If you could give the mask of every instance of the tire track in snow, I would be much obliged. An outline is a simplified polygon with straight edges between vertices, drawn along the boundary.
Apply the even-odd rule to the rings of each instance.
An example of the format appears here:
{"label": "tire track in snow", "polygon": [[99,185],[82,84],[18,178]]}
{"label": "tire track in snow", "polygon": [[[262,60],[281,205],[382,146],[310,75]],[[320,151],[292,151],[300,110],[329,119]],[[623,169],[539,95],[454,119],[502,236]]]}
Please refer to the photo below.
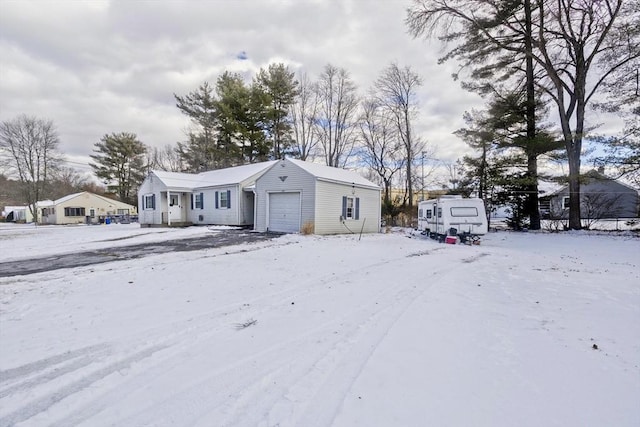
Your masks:
{"label": "tire track in snow", "polygon": [[[350,315],[355,321],[339,335],[325,343],[325,347],[321,352],[304,354],[293,357],[290,362],[296,367],[282,374],[273,376],[274,389],[265,397],[264,388],[255,382],[253,389],[247,389],[237,401],[231,415],[220,425],[229,426],[256,425],[300,426],[329,425],[337,413],[345,397],[369,358],[394,324],[421,292],[415,289],[402,289],[391,297],[395,299],[394,303],[381,309],[372,305],[363,308],[358,312]],[[308,402],[301,409],[299,402]]]}
{"label": "tire track in snow", "polygon": [[[381,308],[375,306],[374,300],[386,301],[403,287],[399,285],[374,295],[356,314],[350,313],[322,324],[312,330],[270,347],[259,353],[245,358],[211,373],[200,379],[198,383],[170,396],[167,400],[131,416],[125,425],[145,424],[150,419],[160,419],[159,414],[166,415],[167,425],[182,424],[190,417],[194,423],[204,414],[222,411],[233,425],[238,413],[229,402],[229,394],[246,400],[250,407],[257,401],[250,390],[265,390],[259,386],[263,378],[282,378],[287,376],[282,363],[293,365],[298,373],[288,382],[282,380],[283,385],[292,388],[307,372],[324,372],[325,368],[319,369],[328,360],[336,360],[346,356],[351,346],[344,343],[343,336],[331,337],[325,343],[320,357],[305,354],[302,363],[296,361],[302,356],[291,350],[301,347],[310,340],[327,339],[327,335],[339,325],[350,321],[349,334],[356,336],[359,327],[366,331],[363,312],[368,313],[368,318],[378,319],[375,315]],[[112,373],[148,357],[159,350],[164,350],[155,358],[152,366],[138,366],[138,373],[97,396],[78,410],[66,416],[55,425],[74,425],[90,419],[104,409],[125,399],[123,391],[140,390],[149,382],[181,363],[185,354],[201,348],[205,352],[211,349],[216,337],[232,324],[229,317],[243,312],[243,300],[206,313],[156,327],[127,337],[125,341],[134,341],[143,336],[154,345],[155,350],[145,356],[145,350],[137,352],[41,398],[1,419],[0,425],[26,420],[51,407],[64,398],[80,392],[89,385]],[[283,301],[304,296],[310,298],[319,293],[326,292],[325,286],[330,282],[339,287],[346,280],[335,284],[336,278],[335,274],[325,274],[251,300],[251,309],[246,311],[257,314],[268,313],[280,308]],[[410,256],[405,255],[380,263],[374,263],[339,273],[348,277],[366,270],[374,271],[394,264]],[[409,305],[414,297],[408,296],[400,299]],[[264,406],[266,413],[274,409],[272,404]],[[238,379],[238,372],[245,372],[242,378]],[[177,413],[180,419],[171,419]],[[350,388],[357,375],[349,383]],[[275,399],[276,404],[282,400]]]}
{"label": "tire track in snow", "polygon": [[66,362],[72,359],[92,353],[96,351],[102,351],[109,347],[104,344],[99,344],[70,351],[33,362],[18,367],[0,371],[0,384],[4,383],[15,378],[28,376],[33,373],[41,371],[49,367],[54,366],[60,363]]}
{"label": "tire track in snow", "polygon": [[[211,400],[220,402],[217,407],[228,405],[228,398],[226,394],[239,395],[253,384],[256,378],[264,378],[282,369],[282,362],[295,364],[300,355],[292,354],[290,348],[297,348],[311,339],[321,339],[327,337],[327,330],[335,330],[354,314],[347,314],[317,327],[315,330],[268,348],[257,354],[243,359],[230,366],[224,366],[222,370],[205,377],[200,384],[172,396],[161,404],[154,406],[123,423],[131,426],[143,423],[151,417],[166,425],[171,425],[179,422],[183,424],[190,415],[210,411]],[[193,344],[187,341],[197,341],[204,350],[212,348],[211,342],[215,342],[217,335],[227,329],[228,324],[210,317],[201,319],[204,323],[189,328],[171,336],[172,340],[186,334],[186,341],[175,342],[174,351],[163,351],[163,357],[172,352],[171,356],[132,379],[101,396],[55,425],[78,424],[123,399],[123,394],[119,389],[129,390],[142,388],[150,381],[164,375],[183,359],[184,352],[192,353],[196,351]],[[261,312],[276,309],[291,298],[290,291],[301,287],[297,285],[259,299],[265,304]],[[321,287],[330,281],[335,281],[335,275],[327,274],[309,281],[302,286],[304,295],[327,291]],[[369,303],[364,307],[370,311],[377,311],[381,308],[375,305],[375,301],[388,300],[393,293],[393,288],[371,296]],[[378,263],[350,270],[350,275],[364,269],[379,268],[404,258],[402,257],[382,264]],[[254,375],[246,375],[244,380],[237,380],[238,372],[254,372]],[[206,330],[206,333],[195,335],[196,330]],[[179,419],[170,418],[176,413],[181,414]],[[264,358],[275,362],[264,364]],[[333,339],[337,342],[342,338],[337,336]],[[314,364],[314,359],[308,364]]]}
{"label": "tire track in snow", "polygon": [[[257,409],[264,392],[266,378],[275,378],[290,388],[292,381],[297,382],[308,373],[314,371],[313,367],[329,359],[339,360],[337,354],[347,354],[350,346],[344,344],[344,338],[353,336],[364,326],[360,319],[377,318],[380,307],[370,302],[357,310],[319,325],[312,330],[278,343],[256,354],[243,359],[203,378],[197,383],[169,397],[163,401],[123,421],[122,425],[141,425],[153,418],[153,426],[196,425],[199,421],[204,425],[232,426],[237,425],[258,425],[259,420],[266,416],[273,403],[267,405],[266,412]],[[307,342],[317,342],[325,339],[323,348],[310,354],[305,350]],[[397,293],[396,288],[377,294],[377,298],[393,298]],[[235,408],[237,401],[245,399],[247,403],[245,407]],[[331,332],[341,328],[347,333],[335,334]],[[248,417],[252,414],[259,416],[255,423]],[[410,302],[414,299],[408,296],[404,298]],[[316,372],[324,371],[321,366]],[[253,389],[257,396],[251,396]],[[284,378],[293,378],[287,382]],[[304,349],[296,351],[292,349]]]}
{"label": "tire track in snow", "polygon": [[60,401],[88,387],[92,384],[100,380],[117,371],[128,368],[133,364],[151,356],[155,353],[163,348],[162,346],[152,346],[136,353],[117,362],[109,364],[76,381],[69,383],[52,392],[27,403],[27,404],[3,417],[0,420],[0,427],[11,426],[29,419],[40,413],[44,412]]}

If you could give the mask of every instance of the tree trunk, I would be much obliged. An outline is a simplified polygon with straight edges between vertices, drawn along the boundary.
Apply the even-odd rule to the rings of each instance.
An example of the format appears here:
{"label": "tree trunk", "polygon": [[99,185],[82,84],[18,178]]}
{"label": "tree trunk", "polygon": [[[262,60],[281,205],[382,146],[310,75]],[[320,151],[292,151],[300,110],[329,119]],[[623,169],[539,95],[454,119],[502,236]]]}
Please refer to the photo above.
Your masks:
{"label": "tree trunk", "polygon": [[539,206],[537,162],[537,150],[535,150],[536,138],[536,115],[535,84],[533,64],[532,31],[532,19],[531,4],[530,0],[524,0],[525,20],[525,33],[526,75],[526,96],[527,150],[527,170],[529,182],[526,187],[528,191],[527,196],[527,204],[526,209],[530,222],[530,229],[537,230],[541,229]]}
{"label": "tree trunk", "polygon": [[541,230],[541,221],[539,207],[538,180],[538,176],[537,153],[528,154],[527,174],[529,181],[526,187],[528,192],[527,197],[527,211],[530,221],[530,229],[535,230]]}
{"label": "tree trunk", "polygon": [[575,147],[570,151],[568,152],[569,156],[569,184],[570,198],[569,221],[569,229],[574,230],[578,230],[582,228],[581,224],[580,205],[580,151],[579,148],[576,154]]}

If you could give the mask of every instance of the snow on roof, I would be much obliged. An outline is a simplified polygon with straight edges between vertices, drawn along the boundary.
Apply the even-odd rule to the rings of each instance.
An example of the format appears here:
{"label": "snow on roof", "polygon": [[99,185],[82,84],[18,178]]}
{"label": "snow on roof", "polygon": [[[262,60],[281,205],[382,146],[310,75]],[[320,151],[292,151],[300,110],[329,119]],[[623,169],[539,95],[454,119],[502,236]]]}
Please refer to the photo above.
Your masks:
{"label": "snow on roof", "polygon": [[171,188],[185,188],[192,189],[197,186],[200,181],[198,174],[183,173],[162,171],[158,170],[154,170],[153,173],[164,183],[166,187]]}
{"label": "snow on roof", "polygon": [[52,204],[56,204],[56,205],[67,201],[72,199],[84,193],[85,192],[77,192],[79,193],[74,193],[60,198],[55,200]]}
{"label": "snow on roof", "polygon": [[538,190],[540,195],[545,196],[552,195],[563,189],[566,185],[551,181],[539,180],[538,185]]}
{"label": "snow on roof", "polygon": [[255,175],[265,171],[278,161],[267,161],[258,163],[250,164],[234,167],[209,171],[198,174],[200,181],[199,187],[208,187],[232,184],[236,184],[251,178]]}
{"label": "snow on roof", "polygon": [[154,170],[153,172],[168,188],[184,188],[192,190],[196,188],[209,187],[225,185],[236,184],[246,180],[261,172],[265,171],[278,161],[266,161],[257,163],[203,172],[198,174],[158,171]]}
{"label": "snow on roof", "polygon": [[310,162],[293,159],[286,159],[289,161],[303,169],[318,178],[333,181],[349,183],[355,185],[379,189],[380,187],[376,184],[366,179],[356,172],[351,170],[343,169]]}

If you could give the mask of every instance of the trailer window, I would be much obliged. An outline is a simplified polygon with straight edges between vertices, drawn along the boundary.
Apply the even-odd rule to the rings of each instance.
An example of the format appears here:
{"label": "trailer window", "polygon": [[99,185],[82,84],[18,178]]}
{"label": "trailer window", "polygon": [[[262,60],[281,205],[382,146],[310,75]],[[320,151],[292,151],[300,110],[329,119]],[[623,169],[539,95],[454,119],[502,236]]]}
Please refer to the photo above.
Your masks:
{"label": "trailer window", "polygon": [[476,207],[451,207],[450,209],[452,218],[453,217],[477,217],[478,215],[478,211]]}
{"label": "trailer window", "polygon": [[421,207],[419,210],[418,216],[419,218],[423,218],[423,210]]}
{"label": "trailer window", "polygon": [[431,219],[432,217],[432,211],[431,209],[427,209],[426,212],[426,217],[427,219]]}
{"label": "trailer window", "polygon": [[438,209],[437,213],[438,218],[441,218],[442,216],[442,208],[440,207],[436,208]]}

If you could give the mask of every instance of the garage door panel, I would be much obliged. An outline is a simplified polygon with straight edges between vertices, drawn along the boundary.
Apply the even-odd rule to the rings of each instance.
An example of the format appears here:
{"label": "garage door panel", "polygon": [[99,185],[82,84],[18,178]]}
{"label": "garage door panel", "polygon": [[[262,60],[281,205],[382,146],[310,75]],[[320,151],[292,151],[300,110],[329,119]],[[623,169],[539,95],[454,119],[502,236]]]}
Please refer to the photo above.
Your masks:
{"label": "garage door panel", "polygon": [[291,192],[289,193],[273,193],[269,195],[269,230],[276,232],[300,232],[300,192]]}

